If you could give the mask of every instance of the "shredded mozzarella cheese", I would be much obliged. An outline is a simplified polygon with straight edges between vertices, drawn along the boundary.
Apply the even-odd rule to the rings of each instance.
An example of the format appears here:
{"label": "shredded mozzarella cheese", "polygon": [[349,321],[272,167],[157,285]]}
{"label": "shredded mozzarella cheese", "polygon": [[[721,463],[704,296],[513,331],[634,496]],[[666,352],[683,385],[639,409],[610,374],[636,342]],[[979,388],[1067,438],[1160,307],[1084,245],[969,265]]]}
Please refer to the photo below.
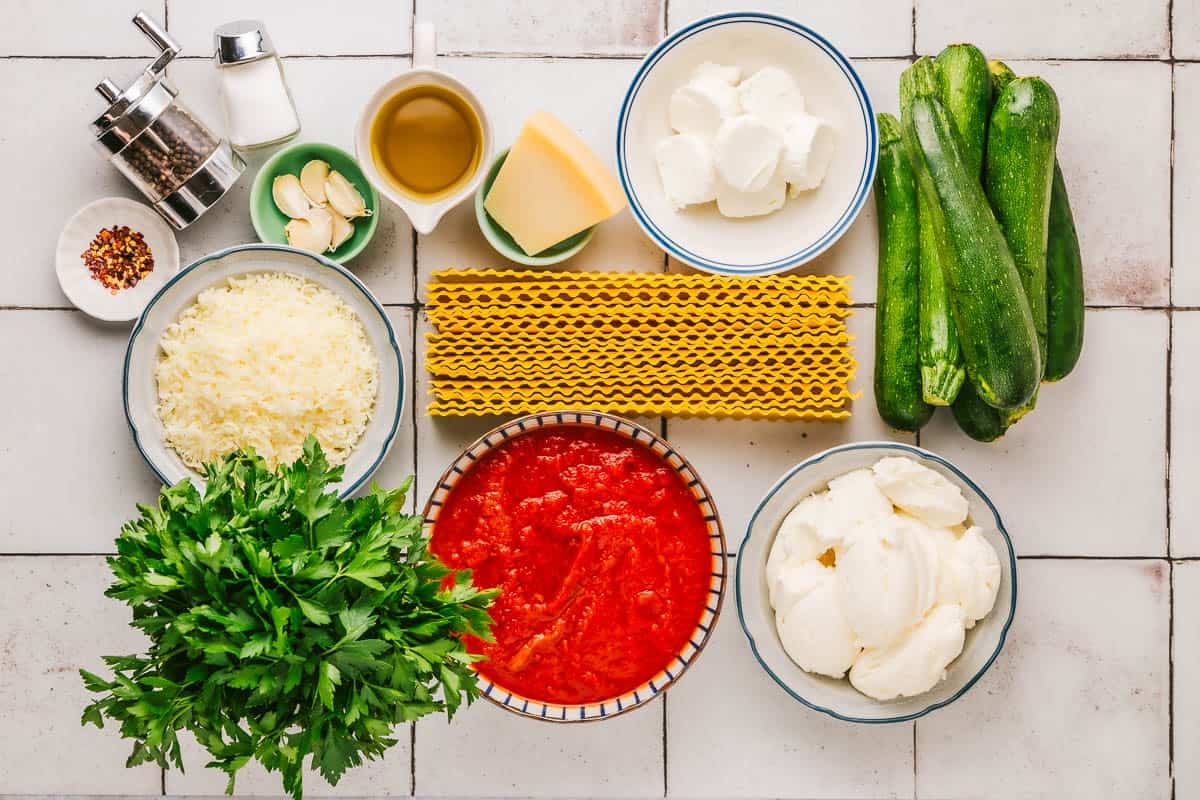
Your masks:
{"label": "shredded mozzarella cheese", "polygon": [[164,333],[160,341],[161,356],[155,368],[158,396],[157,412],[168,443],[189,467],[198,468],[240,448],[251,447],[273,467],[299,458],[305,437],[314,434],[332,463],[345,463],[373,415],[377,394],[378,360],[360,319],[334,292],[297,275],[285,273],[255,273],[229,278],[226,284],[205,289]]}

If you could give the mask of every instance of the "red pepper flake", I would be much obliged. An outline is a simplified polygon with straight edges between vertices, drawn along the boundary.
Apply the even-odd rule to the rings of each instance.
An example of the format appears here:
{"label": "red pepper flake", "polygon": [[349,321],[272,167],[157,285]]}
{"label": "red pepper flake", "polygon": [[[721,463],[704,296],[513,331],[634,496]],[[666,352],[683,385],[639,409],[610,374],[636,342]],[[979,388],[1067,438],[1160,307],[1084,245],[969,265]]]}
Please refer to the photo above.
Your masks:
{"label": "red pepper flake", "polygon": [[81,257],[93,278],[107,288],[115,296],[120,290],[131,288],[152,271],[154,266],[153,254],[142,233],[130,229],[127,225],[101,229]]}

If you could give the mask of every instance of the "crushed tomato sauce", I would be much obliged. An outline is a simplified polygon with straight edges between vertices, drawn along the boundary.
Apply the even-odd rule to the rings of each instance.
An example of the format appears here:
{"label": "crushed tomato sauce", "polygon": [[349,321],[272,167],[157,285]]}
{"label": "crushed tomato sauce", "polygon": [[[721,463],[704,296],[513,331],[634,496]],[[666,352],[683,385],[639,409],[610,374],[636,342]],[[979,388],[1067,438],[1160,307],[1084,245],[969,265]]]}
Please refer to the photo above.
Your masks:
{"label": "crushed tomato sauce", "polygon": [[707,527],[697,502],[679,473],[646,447],[610,431],[584,427],[539,428],[506,441],[486,454],[463,476],[446,499],[433,529],[431,548],[450,568],[472,568],[476,585],[503,589],[492,609],[494,643],[468,636],[467,649],[489,657],[478,664],[479,673],[503,688],[538,701],[565,704],[596,702],[628,693],[666,668],[692,635],[705,607],[712,566]]}

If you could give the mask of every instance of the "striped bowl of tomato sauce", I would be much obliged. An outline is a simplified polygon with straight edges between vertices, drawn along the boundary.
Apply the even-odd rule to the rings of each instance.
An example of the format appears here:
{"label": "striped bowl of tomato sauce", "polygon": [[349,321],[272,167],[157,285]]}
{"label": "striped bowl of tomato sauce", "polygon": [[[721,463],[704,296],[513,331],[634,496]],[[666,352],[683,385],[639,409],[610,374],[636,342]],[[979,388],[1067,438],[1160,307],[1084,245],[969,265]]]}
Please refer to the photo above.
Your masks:
{"label": "striped bowl of tomato sauce", "polygon": [[424,518],[431,549],[450,569],[471,569],[475,585],[502,590],[492,608],[494,642],[466,636],[468,650],[486,657],[474,665],[483,697],[514,713],[553,722],[597,721],[624,713],[647,703],[676,682],[701,654],[721,611],[726,575],[726,541],[713,499],[690,463],[660,436],[629,420],[603,413],[571,410],[531,414],[496,428],[467,447],[442,476],[426,504]]}

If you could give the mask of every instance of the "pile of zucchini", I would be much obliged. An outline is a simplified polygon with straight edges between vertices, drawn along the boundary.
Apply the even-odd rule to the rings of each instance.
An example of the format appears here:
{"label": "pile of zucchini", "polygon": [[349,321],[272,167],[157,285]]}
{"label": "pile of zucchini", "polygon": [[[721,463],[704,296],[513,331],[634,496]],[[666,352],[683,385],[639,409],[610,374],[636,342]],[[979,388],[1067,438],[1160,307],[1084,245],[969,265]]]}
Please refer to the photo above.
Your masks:
{"label": "pile of zucchini", "polygon": [[1040,382],[1062,380],[1076,364],[1083,342],[1084,306],[1080,252],[1065,185],[1055,157],[1061,111],[1054,90],[1040,77],[1018,77],[1001,61],[988,62],[978,47],[955,43],[933,58],[920,58],[903,73],[900,83],[901,118],[879,113],[880,151],[875,190],[879,221],[879,272],[876,329],[875,398],[882,420],[900,431],[917,431],[929,420],[936,406],[950,406],[960,428],[973,439],[992,442],[1035,406]]}

